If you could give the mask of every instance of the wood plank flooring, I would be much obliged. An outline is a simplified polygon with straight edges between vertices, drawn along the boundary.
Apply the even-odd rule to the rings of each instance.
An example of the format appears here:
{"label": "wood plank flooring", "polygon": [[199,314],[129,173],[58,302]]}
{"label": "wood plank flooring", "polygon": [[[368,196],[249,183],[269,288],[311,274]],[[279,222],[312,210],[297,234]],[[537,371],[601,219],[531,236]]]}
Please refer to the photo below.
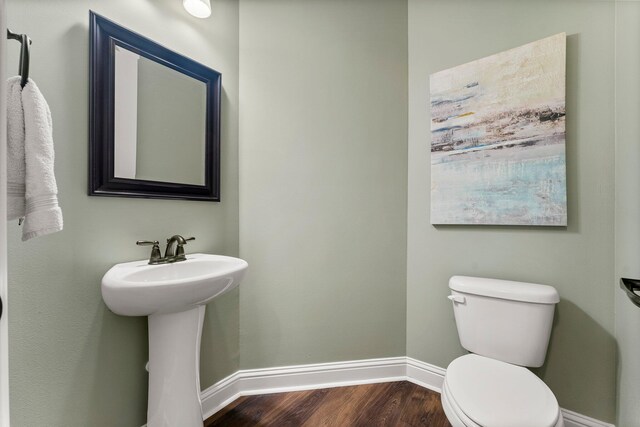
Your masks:
{"label": "wood plank flooring", "polygon": [[205,421],[204,427],[300,427],[330,427],[411,426],[450,427],[442,408],[439,394],[406,381],[342,387],[304,391],[240,397]]}

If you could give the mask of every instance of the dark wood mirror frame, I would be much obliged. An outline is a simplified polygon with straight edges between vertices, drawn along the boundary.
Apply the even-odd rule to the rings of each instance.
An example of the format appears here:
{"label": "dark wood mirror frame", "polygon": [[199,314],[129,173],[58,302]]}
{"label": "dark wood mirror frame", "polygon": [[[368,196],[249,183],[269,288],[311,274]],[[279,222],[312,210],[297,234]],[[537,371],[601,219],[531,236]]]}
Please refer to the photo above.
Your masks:
{"label": "dark wood mirror frame", "polygon": [[[205,201],[220,201],[220,120],[221,74],[216,71],[168,49],[142,36],[122,27],[90,11],[90,72],[89,195],[104,196],[198,200]],[[121,46],[139,55],[205,83],[206,87],[206,121],[204,166],[205,174],[204,185],[198,185],[122,178],[114,177],[114,108],[115,46]]]}

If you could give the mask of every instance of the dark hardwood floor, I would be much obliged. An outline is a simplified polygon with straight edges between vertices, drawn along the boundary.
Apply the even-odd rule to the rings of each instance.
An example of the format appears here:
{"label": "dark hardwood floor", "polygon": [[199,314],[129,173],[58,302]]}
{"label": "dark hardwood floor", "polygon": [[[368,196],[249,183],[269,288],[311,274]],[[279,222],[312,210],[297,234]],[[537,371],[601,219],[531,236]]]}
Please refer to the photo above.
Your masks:
{"label": "dark hardwood floor", "polygon": [[439,394],[406,381],[342,387],[304,391],[240,397],[205,421],[204,427],[240,427],[244,426],[273,427],[304,427],[327,426],[337,427],[366,426],[415,426],[450,427],[442,408]]}

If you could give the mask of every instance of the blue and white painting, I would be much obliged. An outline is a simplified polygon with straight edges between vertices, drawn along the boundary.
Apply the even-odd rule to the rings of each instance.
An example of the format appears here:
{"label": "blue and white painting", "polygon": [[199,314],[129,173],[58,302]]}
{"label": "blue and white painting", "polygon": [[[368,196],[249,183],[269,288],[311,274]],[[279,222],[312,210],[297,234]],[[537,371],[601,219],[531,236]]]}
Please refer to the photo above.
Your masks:
{"label": "blue and white painting", "polygon": [[430,78],[431,130],[431,224],[485,224],[562,226],[567,225],[565,147],[565,78],[566,34],[563,33],[434,74]]}

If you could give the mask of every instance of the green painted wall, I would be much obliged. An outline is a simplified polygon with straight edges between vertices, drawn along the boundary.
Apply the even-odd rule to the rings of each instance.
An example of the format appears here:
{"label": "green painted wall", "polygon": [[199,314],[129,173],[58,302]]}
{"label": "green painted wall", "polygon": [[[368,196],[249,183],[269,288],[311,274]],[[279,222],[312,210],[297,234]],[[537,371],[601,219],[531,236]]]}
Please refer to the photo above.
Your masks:
{"label": "green painted wall", "polygon": [[407,12],[405,1],[371,0],[312,0],[286,1],[242,0],[240,4],[240,255],[251,265],[240,291],[240,333],[242,369],[405,355],[406,222]]}
{"label": "green painted wall", "polygon": [[640,35],[640,1],[622,1],[616,3],[616,130],[615,219],[616,223],[615,240],[615,258],[616,264],[613,288],[616,296],[615,302],[616,314],[615,318],[616,334],[618,345],[618,384],[617,425],[621,427],[640,427],[640,406],[637,401],[640,394],[640,365],[637,360],[640,353],[640,334],[638,330],[640,323],[640,310],[632,304],[618,286],[620,277],[640,277],[640,191],[640,145],[638,141],[640,133],[640,79],[640,57],[639,53]]}
{"label": "green painted wall", "polygon": [[[53,1],[9,0],[7,10],[7,23],[14,31],[27,33],[33,38],[31,74],[47,98],[53,114],[57,177],[65,223],[65,231],[24,243],[20,241],[19,229],[15,222],[9,223],[10,377],[12,427],[49,426],[81,427],[92,426],[140,426],[146,421],[147,375],[144,368],[147,358],[147,319],[119,317],[108,311],[100,298],[100,278],[113,263],[148,257],[148,249],[135,246],[136,239],[161,239],[176,233],[196,236],[197,240],[188,244],[188,251],[238,255],[238,163],[237,142],[238,118],[238,3],[232,0],[215,0],[210,20],[200,20],[190,17],[176,0],[148,1],[113,0],[107,1],[67,0]],[[223,73],[222,120],[222,203],[87,197],[88,97],[88,18],[89,8],[170,48],[218,70]],[[203,336],[201,384],[204,388],[238,369],[238,291],[224,296],[208,307]],[[11,74],[16,73],[18,48],[11,43],[8,65]]]}
{"label": "green painted wall", "polygon": [[[537,371],[558,397],[561,406],[602,420],[613,421],[615,417],[615,393],[616,347],[614,336],[614,207],[614,3],[607,1],[544,1],[408,0],[409,64],[408,230],[407,277],[407,352],[409,356],[444,367],[454,358],[464,353],[458,341],[451,304],[447,299],[449,277],[456,274],[484,276],[550,284],[557,288],[561,297],[546,365]],[[430,158],[429,154],[430,128],[428,75],[432,73],[561,32],[567,32],[567,146],[568,228],[461,226],[431,226],[429,219]]]}

